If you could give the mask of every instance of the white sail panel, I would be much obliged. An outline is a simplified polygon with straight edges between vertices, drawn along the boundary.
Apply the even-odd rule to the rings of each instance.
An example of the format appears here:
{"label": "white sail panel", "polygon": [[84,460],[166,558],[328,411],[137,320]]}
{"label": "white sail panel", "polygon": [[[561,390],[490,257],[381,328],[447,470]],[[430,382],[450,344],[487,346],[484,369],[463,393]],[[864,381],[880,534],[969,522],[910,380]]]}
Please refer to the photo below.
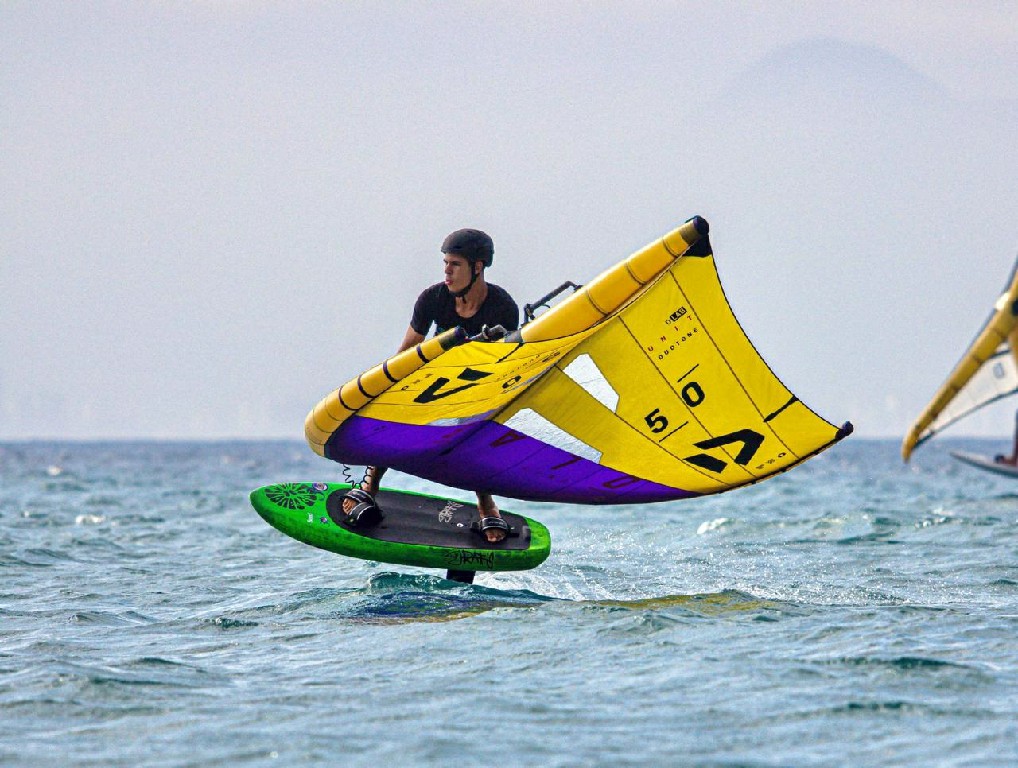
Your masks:
{"label": "white sail panel", "polygon": [[930,437],[985,406],[998,400],[1018,392],[1018,370],[1009,343],[1000,344],[991,357],[986,361],[940,413],[930,424],[923,439]]}

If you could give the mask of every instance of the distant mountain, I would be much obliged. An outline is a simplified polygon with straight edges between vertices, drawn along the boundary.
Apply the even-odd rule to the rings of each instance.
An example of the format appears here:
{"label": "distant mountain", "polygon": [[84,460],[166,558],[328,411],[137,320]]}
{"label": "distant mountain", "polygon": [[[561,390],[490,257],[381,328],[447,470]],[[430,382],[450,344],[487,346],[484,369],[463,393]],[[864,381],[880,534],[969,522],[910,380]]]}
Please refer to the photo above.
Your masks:
{"label": "distant mountain", "polygon": [[776,49],[736,77],[722,97],[723,101],[737,103],[752,100],[779,98],[786,103],[812,104],[816,106],[818,102],[867,99],[883,102],[941,104],[952,100],[949,92],[933,79],[923,75],[892,55],[876,48],[835,39],[818,39],[800,42]]}

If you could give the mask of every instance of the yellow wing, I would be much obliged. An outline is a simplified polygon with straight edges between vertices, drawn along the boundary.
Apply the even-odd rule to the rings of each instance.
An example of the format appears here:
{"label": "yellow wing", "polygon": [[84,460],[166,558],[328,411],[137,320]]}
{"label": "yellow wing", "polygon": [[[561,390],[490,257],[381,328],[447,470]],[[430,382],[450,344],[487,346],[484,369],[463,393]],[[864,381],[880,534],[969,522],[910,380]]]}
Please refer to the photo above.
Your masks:
{"label": "yellow wing", "polygon": [[[327,458],[348,463],[390,466],[450,485],[528,499],[594,503],[655,501],[717,492],[755,482],[797,464],[851,432],[851,425],[839,429],[806,408],[773,374],[744,335],[722,292],[703,219],[697,217],[609,270],[503,342],[452,344],[450,338],[436,337],[428,349],[408,350],[334,392],[309,414],[306,429],[311,446]],[[392,371],[414,368],[398,377]]]}
{"label": "yellow wing", "polygon": [[902,458],[907,462],[914,449],[947,427],[984,406],[1018,391],[1018,368],[1015,351],[1018,340],[1018,261],[1016,261],[1008,287],[995,304],[990,316],[946,381],[907,432],[902,445]]}

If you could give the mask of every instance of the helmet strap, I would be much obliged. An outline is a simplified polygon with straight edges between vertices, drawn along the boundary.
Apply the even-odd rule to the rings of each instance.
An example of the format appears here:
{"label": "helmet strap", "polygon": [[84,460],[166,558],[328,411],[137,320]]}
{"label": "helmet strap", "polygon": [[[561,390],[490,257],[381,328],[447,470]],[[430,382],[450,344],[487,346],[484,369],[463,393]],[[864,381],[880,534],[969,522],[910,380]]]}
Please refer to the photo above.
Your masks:
{"label": "helmet strap", "polygon": [[475,271],[474,266],[477,262],[471,259],[469,262],[472,274],[471,279],[467,286],[463,289],[452,294],[457,299],[463,299],[472,288],[483,270],[483,268]]}

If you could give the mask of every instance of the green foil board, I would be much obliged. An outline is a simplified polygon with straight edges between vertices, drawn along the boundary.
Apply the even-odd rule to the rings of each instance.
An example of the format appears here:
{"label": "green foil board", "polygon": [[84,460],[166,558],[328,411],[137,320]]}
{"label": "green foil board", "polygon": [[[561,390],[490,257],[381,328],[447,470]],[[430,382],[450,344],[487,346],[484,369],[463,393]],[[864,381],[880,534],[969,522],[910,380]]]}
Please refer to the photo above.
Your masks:
{"label": "green foil board", "polygon": [[502,516],[512,528],[512,534],[502,542],[490,544],[469,526],[478,516],[476,503],[393,489],[381,489],[375,500],[386,516],[379,525],[364,529],[352,528],[341,522],[343,518],[339,512],[342,494],[350,488],[349,484],[290,482],[261,487],[250,494],[252,506],[267,523],[296,540],[334,553],[367,560],[413,566],[470,571],[507,571],[531,569],[541,564],[550,554],[550,533],[540,522],[502,510]]}

